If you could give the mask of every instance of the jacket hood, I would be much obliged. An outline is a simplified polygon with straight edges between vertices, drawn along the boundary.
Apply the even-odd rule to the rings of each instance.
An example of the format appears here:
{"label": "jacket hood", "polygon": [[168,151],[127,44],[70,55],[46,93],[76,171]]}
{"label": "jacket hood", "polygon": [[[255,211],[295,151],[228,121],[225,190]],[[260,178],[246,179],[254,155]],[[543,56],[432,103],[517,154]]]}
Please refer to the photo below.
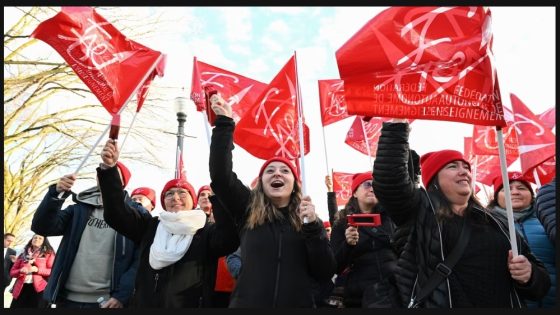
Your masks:
{"label": "jacket hood", "polygon": [[75,200],[77,202],[79,202],[94,206],[96,208],[103,208],[100,191],[97,186],[93,187],[89,188],[77,194]]}

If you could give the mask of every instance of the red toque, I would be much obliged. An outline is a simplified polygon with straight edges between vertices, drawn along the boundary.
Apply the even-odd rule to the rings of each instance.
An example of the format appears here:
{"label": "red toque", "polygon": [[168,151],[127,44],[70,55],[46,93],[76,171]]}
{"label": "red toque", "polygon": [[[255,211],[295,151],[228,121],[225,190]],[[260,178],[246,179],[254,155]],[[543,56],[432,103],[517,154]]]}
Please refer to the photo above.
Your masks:
{"label": "red toque", "polygon": [[368,180],[372,180],[373,179],[373,175],[372,172],[366,172],[362,173],[357,173],[353,175],[352,179],[351,190],[353,194],[357,189],[359,185]]}
{"label": "red toque", "polygon": [[173,179],[167,182],[164,187],[161,193],[160,198],[163,209],[166,210],[164,201],[165,197],[165,193],[172,188],[179,187],[187,190],[191,196],[191,197],[193,201],[192,209],[188,209],[191,210],[193,209],[197,206],[198,202],[194,187],[187,181],[184,179],[178,178],[180,179]]}
{"label": "red toque", "polygon": [[146,187],[138,187],[132,191],[131,196],[132,197],[135,195],[142,195],[148,198],[153,206],[154,208],[156,205],[156,199],[155,192],[153,189]]}
{"label": "red toque", "polygon": [[[533,195],[533,190],[531,186],[531,181],[525,176],[521,173],[516,171],[512,172],[508,172],[508,179],[510,182],[514,181],[518,181],[523,183],[531,192]],[[500,191],[503,186],[503,183],[502,176],[500,173],[493,181],[494,193],[495,195]]]}
{"label": "red toque", "polygon": [[466,163],[470,167],[470,163],[466,160],[461,152],[453,150],[442,150],[440,151],[430,152],[423,155],[420,159],[421,170],[422,176],[422,180],[424,187],[428,188],[429,185],[434,176],[447,164],[454,161],[460,160]]}
{"label": "red toque", "polygon": [[131,172],[129,170],[124,164],[119,161],[117,161],[116,165],[119,169],[122,176],[123,182],[123,187],[127,187],[126,186],[128,183],[131,176]]}
{"label": "red toque", "polygon": [[277,162],[281,162],[287,165],[291,170],[293,174],[296,181],[299,181],[298,173],[296,171],[295,167],[292,163],[291,161],[286,158],[282,157],[274,157],[269,159],[264,163],[259,172],[259,178],[263,176],[262,175],[266,167],[271,163],[277,161]]}

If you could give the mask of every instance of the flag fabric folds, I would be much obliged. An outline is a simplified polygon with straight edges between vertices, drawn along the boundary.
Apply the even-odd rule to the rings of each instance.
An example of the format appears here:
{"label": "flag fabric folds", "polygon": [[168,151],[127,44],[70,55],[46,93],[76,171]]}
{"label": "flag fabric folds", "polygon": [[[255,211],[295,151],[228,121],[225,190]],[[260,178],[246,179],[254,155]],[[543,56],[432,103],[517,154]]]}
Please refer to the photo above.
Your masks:
{"label": "flag fabric folds", "polygon": [[91,7],[62,7],[61,11],[53,17],[40,23],[34,31],[31,36],[48,44],[57,51],[107,110],[110,114],[116,114],[147,79],[162,56],[161,52],[149,48],[129,39],[125,36]]}
{"label": "flag fabric folds", "polygon": [[267,84],[215,66],[199,61],[195,56],[193,59],[193,67],[190,98],[196,105],[198,111],[208,111],[212,109],[207,108],[207,94],[211,91],[216,91],[220,93],[228,103],[232,104],[233,118],[237,123],[241,118],[255,102],[257,98],[266,88]]}
{"label": "flag fabric folds", "polygon": [[335,52],[340,76],[344,83],[344,94],[349,113],[358,115],[452,121],[489,126],[506,126],[504,118],[495,68],[493,64],[491,21],[491,14],[488,8],[478,7],[392,7],[382,12],[369,21],[341,47]]}
{"label": "flag fabric folds", "polygon": [[352,195],[351,186],[354,173],[337,172],[333,172],[333,190],[336,196],[336,202],[339,207],[346,205],[346,204]]}
{"label": "flag fabric folds", "polygon": [[333,79],[329,80],[318,80],[319,90],[319,97],[321,113],[321,120],[323,127],[351,116],[348,113],[346,103],[344,99],[344,82],[339,79]]}
{"label": "flag fabric folds", "polygon": [[[296,82],[295,57],[292,56],[250,108],[237,123],[234,134],[234,142],[256,157],[262,159],[268,159],[275,156],[281,156],[292,160],[300,157],[298,113],[298,96]],[[309,152],[309,129],[304,122],[304,155]]]}

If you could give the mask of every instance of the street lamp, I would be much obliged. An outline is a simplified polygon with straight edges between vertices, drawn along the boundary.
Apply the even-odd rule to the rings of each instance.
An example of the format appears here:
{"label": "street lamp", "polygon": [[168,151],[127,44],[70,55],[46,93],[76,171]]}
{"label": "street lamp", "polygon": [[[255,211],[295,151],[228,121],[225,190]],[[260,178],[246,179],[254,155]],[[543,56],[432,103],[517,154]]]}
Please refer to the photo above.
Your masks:
{"label": "street lamp", "polygon": [[186,113],[187,109],[187,97],[175,97],[174,108],[177,115],[178,127],[177,138],[176,167],[175,178],[180,178],[181,176],[179,167],[180,157],[182,156],[183,148],[184,129],[184,125],[186,121],[187,115]]}

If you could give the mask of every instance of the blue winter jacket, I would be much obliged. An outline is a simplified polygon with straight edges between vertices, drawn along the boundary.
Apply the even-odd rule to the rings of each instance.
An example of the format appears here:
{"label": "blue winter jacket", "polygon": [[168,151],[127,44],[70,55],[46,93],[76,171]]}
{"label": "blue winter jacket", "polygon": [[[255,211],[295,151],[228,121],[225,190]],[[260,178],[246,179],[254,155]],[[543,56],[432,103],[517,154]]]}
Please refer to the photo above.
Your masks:
{"label": "blue winter jacket", "polygon": [[[58,295],[66,282],[79,246],[82,234],[86,226],[90,214],[93,210],[93,206],[79,202],[74,193],[72,197],[74,204],[61,211],[63,202],[71,194],[67,192],[59,199],[55,183],[49,187],[47,193],[33,216],[31,228],[33,232],[45,236],[63,236],[59,247],[47,286],[44,291],[43,298],[54,305]],[[135,277],[138,266],[138,249],[132,241],[117,233],[115,239],[115,256],[111,281],[110,296],[116,299],[126,306],[133,293]]]}

